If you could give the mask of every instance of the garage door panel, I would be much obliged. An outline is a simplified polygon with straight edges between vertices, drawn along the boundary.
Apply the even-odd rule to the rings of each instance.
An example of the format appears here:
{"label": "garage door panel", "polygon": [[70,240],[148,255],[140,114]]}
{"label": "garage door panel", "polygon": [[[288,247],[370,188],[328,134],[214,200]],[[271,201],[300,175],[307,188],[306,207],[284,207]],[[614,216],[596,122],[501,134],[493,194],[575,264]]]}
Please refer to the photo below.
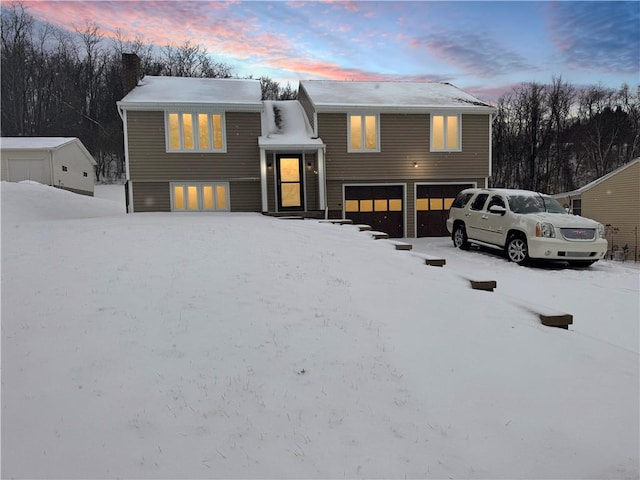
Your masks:
{"label": "garage door panel", "polygon": [[18,182],[26,180],[29,180],[44,184],[48,183],[45,177],[45,164],[43,159],[8,159],[8,180],[12,182]]}
{"label": "garage door panel", "polygon": [[355,223],[368,224],[375,230],[386,232],[390,237],[399,238],[404,236],[404,186],[372,185],[364,186],[345,186],[345,216]]}
{"label": "garage door panel", "polygon": [[448,217],[451,206],[457,194],[462,190],[466,188],[470,188],[474,185],[468,184],[446,184],[442,185],[417,185],[416,190],[416,237],[431,237],[448,236],[449,234],[446,228],[446,221]]}

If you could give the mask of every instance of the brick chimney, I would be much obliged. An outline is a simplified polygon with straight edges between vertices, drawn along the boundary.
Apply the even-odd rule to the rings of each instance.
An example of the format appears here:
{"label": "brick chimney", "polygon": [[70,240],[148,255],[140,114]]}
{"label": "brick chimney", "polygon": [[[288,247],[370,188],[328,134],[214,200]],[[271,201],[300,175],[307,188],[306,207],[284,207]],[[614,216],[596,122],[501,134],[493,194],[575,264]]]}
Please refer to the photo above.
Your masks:
{"label": "brick chimney", "polygon": [[122,53],[122,82],[124,95],[128,94],[133,88],[137,86],[138,82],[141,77],[140,58],[134,53]]}

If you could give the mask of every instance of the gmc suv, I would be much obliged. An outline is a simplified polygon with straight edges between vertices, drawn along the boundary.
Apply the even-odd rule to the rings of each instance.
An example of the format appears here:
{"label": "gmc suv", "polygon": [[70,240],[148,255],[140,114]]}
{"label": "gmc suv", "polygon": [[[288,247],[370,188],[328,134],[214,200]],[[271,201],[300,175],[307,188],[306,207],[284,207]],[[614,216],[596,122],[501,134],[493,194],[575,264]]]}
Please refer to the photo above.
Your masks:
{"label": "gmc suv", "polygon": [[504,250],[509,260],[522,265],[528,263],[530,259],[563,260],[573,266],[587,267],[605,256],[607,249],[604,226],[596,221],[567,213],[557,201],[549,196],[535,192],[523,190],[471,188],[461,191],[452,205],[447,222],[447,228],[451,235],[455,248],[468,249],[471,243]]}

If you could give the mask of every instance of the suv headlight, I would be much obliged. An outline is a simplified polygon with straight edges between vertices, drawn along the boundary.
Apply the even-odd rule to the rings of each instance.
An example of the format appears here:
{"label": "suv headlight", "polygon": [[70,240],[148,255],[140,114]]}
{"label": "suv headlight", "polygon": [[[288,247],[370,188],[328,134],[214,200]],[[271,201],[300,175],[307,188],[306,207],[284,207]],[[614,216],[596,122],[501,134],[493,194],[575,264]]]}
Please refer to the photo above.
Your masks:
{"label": "suv headlight", "polygon": [[597,226],[599,238],[604,239],[606,238],[605,229],[604,225],[600,224],[598,224],[598,228]]}
{"label": "suv headlight", "polygon": [[538,222],[536,225],[536,237],[555,238],[555,234],[554,227],[551,223],[545,222]]}

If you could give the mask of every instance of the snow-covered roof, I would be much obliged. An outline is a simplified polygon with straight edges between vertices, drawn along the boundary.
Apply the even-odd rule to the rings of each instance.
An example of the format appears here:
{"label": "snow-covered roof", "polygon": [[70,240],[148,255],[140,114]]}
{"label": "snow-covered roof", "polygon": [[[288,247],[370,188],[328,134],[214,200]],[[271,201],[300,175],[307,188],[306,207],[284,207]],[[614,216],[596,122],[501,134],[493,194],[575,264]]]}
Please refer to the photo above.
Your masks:
{"label": "snow-covered roof", "polygon": [[70,142],[79,141],[76,137],[2,137],[0,140],[0,148],[9,150],[45,150],[56,149]]}
{"label": "snow-covered roof", "polygon": [[313,131],[302,107],[296,99],[286,101],[265,101],[262,117],[262,135],[258,139],[259,147],[267,149],[298,149],[311,148],[316,149],[323,145],[322,140],[314,137]]}
{"label": "snow-covered roof", "polygon": [[117,104],[123,108],[150,108],[171,105],[208,106],[223,106],[253,111],[260,111],[262,107],[261,94],[260,80],[181,77],[145,76],[139,81],[138,85]]}
{"label": "snow-covered roof", "polygon": [[553,195],[554,198],[560,198],[578,196],[594,187],[599,184],[609,179],[627,168],[640,162],[640,156],[624,165],[587,184],[580,188],[572,191],[560,193]]}
{"label": "snow-covered roof", "polygon": [[347,108],[356,108],[405,111],[410,110],[432,110],[440,108],[446,109],[475,110],[490,112],[495,111],[494,107],[448,83],[418,82],[360,82],[317,80],[300,81],[300,89],[304,88],[315,107],[317,111],[335,111]]}

